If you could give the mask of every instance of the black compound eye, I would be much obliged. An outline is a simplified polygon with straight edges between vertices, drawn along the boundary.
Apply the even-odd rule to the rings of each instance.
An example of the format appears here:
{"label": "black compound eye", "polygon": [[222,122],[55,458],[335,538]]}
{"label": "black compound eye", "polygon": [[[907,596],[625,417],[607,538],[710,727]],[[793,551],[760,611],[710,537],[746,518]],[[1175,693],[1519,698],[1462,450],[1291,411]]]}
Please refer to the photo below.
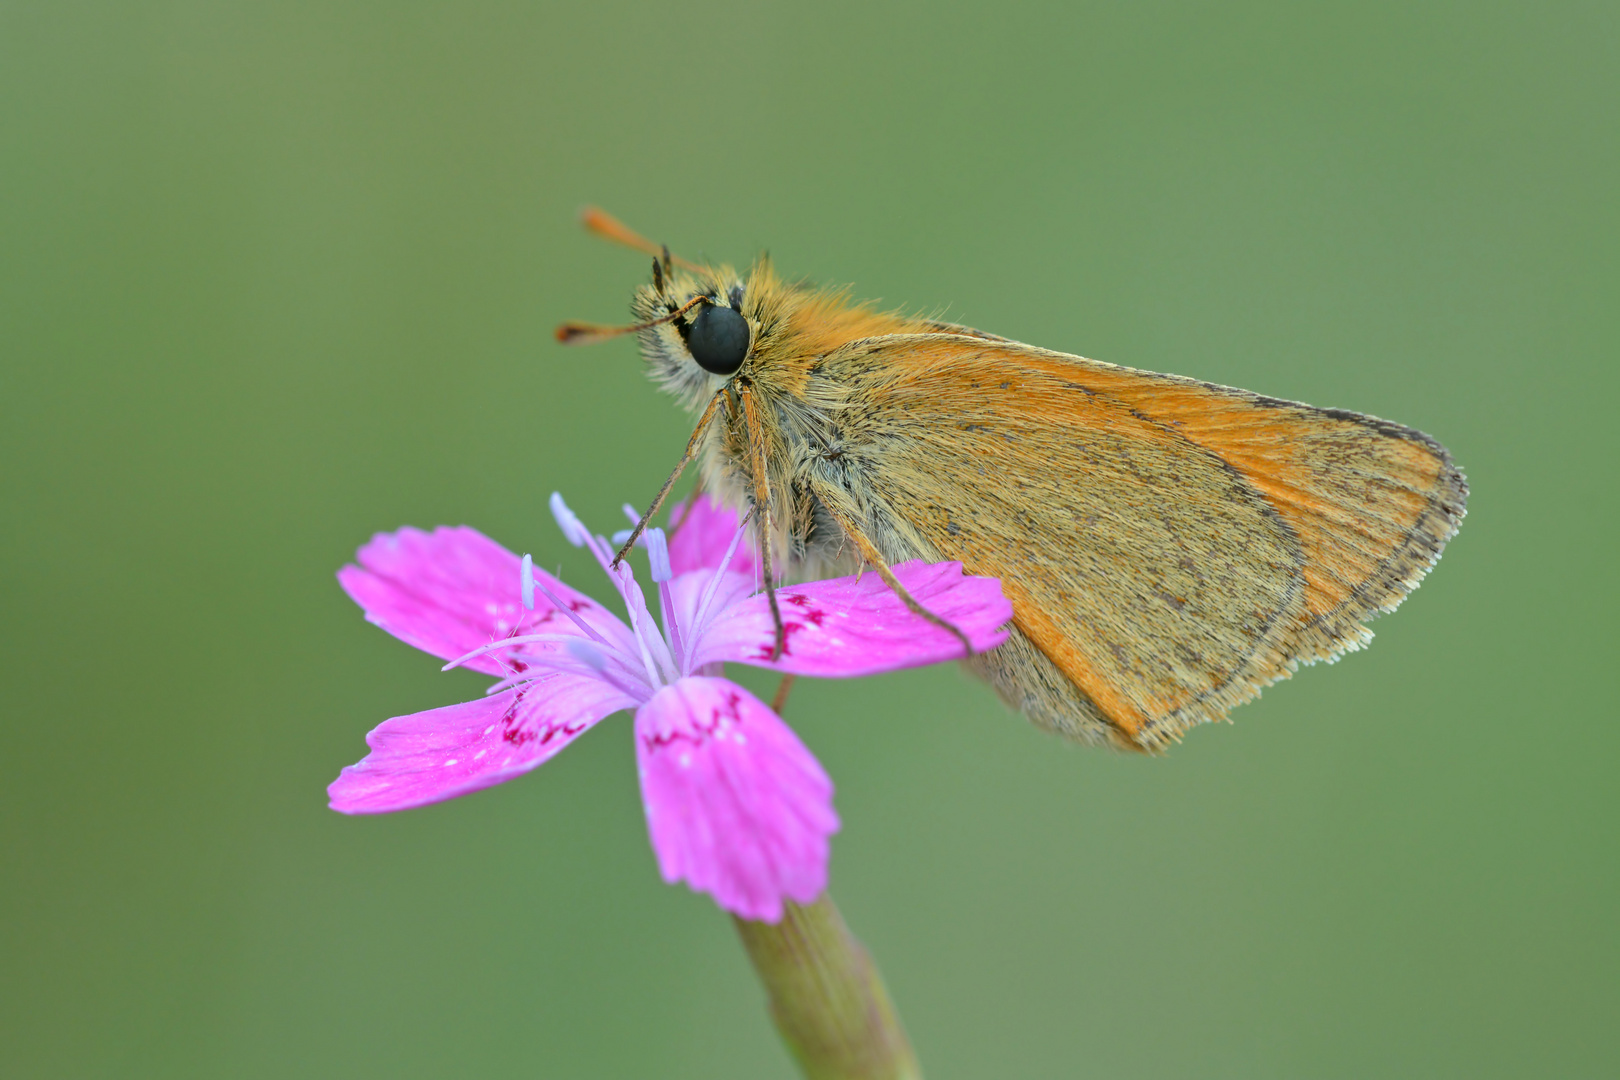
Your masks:
{"label": "black compound eye", "polygon": [[739,370],[748,352],[750,341],[750,331],[746,320],[733,308],[704,303],[686,338],[686,345],[692,356],[702,368],[717,375],[730,375]]}

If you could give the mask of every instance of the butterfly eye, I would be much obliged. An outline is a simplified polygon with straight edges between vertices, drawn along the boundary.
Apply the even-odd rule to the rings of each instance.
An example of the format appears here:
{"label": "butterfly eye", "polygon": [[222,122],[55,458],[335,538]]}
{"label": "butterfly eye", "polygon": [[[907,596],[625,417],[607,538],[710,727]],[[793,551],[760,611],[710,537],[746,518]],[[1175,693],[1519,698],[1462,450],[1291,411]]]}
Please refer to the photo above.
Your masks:
{"label": "butterfly eye", "polygon": [[731,375],[740,368],[747,354],[750,343],[750,331],[746,320],[733,308],[704,303],[686,338],[686,345],[692,356],[702,368],[716,375]]}

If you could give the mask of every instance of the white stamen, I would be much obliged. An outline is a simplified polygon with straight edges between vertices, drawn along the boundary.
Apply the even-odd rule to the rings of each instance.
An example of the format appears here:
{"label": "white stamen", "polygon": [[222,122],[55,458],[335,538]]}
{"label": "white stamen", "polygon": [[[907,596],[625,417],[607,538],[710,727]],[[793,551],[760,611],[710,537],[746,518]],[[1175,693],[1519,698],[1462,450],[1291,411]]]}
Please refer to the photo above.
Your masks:
{"label": "white stamen", "polygon": [[555,675],[585,676],[600,679],[637,701],[647,700],[649,689],[639,672],[629,666],[620,652],[611,646],[601,649],[585,639],[566,634],[563,639],[567,655],[538,656],[526,653],[521,660],[530,665],[527,670],[510,674],[485,689],[485,696],[492,696],[519,686],[536,683]]}
{"label": "white stamen", "polygon": [[[625,602],[630,624],[645,666],[650,687],[658,687],[680,676],[662,636],[655,628],[647,626],[642,616],[646,613],[645,602],[628,566],[622,564],[618,572],[623,579],[616,579]],[[660,668],[666,677],[660,679]]]}
{"label": "white stamen", "polygon": [[751,508],[739,523],[738,529],[717,569],[706,587],[693,619],[691,628],[695,639],[700,633],[722,576],[726,572],[753,515]]}
{"label": "white stamen", "polygon": [[[528,635],[501,640],[461,658],[446,667],[461,664],[474,657],[514,643],[564,641],[570,659],[585,665],[592,673],[637,700],[646,700],[647,693],[682,676],[682,632],[674,620],[673,598],[668,585],[673,576],[665,533],[656,529],[643,532],[642,542],[649,548],[653,580],[659,587],[661,613],[667,633],[660,632],[628,565],[614,566],[607,539],[591,533],[557,493],[551,494],[550,507],[559,527],[572,544],[589,549],[618,590],[624,603],[645,676],[635,668],[633,655],[607,640],[550,591],[544,580],[535,576],[526,557],[524,584],[542,592],[555,608],[565,614],[602,649],[595,650],[571,635]],[[545,653],[530,661],[540,668],[555,672],[569,669],[555,653]],[[512,686],[545,673],[540,670],[510,673],[499,685]],[[745,529],[740,527],[721,567],[730,561]],[[619,548],[629,539],[628,531],[616,535],[612,543]],[[627,504],[623,509],[629,519],[638,523],[641,517]],[[532,592],[525,591],[525,603],[532,601]],[[745,527],[752,512],[741,523]]]}
{"label": "white stamen", "polygon": [[604,671],[607,665],[606,657],[591,643],[577,638],[571,640],[566,647],[569,655],[585,664],[594,671],[599,673]]}
{"label": "white stamen", "polygon": [[[600,678],[636,701],[643,702],[648,699],[651,690],[659,685],[655,677],[643,685],[637,686],[627,678],[628,671],[621,673],[608,668],[608,657],[599,652],[593,652],[590,643],[575,639],[575,643],[569,646],[569,652],[588,667]],[[642,655],[645,661],[645,650]]]}
{"label": "white stamen", "polygon": [[648,546],[651,579],[656,583],[668,582],[673,576],[667,542],[664,532],[661,528],[650,528],[644,533]]}
{"label": "white stamen", "polygon": [[535,585],[554,607],[568,617],[585,633],[592,639],[604,645],[608,644],[605,638],[585,621],[545,585],[543,581],[535,578]]}
{"label": "white stamen", "polygon": [[534,580],[532,555],[526,553],[522,558],[521,569],[521,591],[522,601],[525,608],[532,611],[534,607]]}
{"label": "white stamen", "polygon": [[[553,493],[552,509],[565,533],[572,526],[577,528],[583,545],[593,554],[620,594],[630,618],[632,633],[636,640],[646,672],[648,687],[657,687],[667,681],[660,678],[660,668],[670,681],[679,676],[662,636],[654,629],[642,627],[638,611],[645,613],[645,603],[629,565],[613,566],[605,538],[592,536],[566,506],[559,494]],[[593,631],[589,631],[592,638],[607,646],[605,641]],[[649,629],[657,644],[647,640]],[[558,603],[559,608],[567,612],[567,608]],[[536,582],[543,589],[543,583]]]}
{"label": "white stamen", "polygon": [[657,584],[662,620],[674,663],[679,672],[686,673],[686,650],[679,620],[675,612],[673,594],[669,582],[665,581]]}
{"label": "white stamen", "polygon": [[575,547],[584,546],[589,536],[588,531],[565,503],[559,492],[553,492],[549,501],[550,508],[559,527],[568,541]]}
{"label": "white stamen", "polygon": [[754,514],[754,510],[751,506],[739,523],[737,531],[729,545],[726,553],[719,565],[718,569],[723,572],[727,570],[748,525]]}

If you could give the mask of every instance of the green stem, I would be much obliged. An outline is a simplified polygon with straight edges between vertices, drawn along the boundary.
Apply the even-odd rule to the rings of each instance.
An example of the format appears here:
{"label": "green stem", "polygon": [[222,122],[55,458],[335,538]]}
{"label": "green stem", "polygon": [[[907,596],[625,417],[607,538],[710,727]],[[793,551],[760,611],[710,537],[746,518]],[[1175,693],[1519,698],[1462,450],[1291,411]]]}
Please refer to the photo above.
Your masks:
{"label": "green stem", "polygon": [[772,924],[735,918],[737,930],[768,995],[770,1012],[778,1031],[809,1080],[920,1080],[922,1073],[877,968],[867,952],[849,930],[829,894],[825,893],[808,907],[787,902],[781,922]]}

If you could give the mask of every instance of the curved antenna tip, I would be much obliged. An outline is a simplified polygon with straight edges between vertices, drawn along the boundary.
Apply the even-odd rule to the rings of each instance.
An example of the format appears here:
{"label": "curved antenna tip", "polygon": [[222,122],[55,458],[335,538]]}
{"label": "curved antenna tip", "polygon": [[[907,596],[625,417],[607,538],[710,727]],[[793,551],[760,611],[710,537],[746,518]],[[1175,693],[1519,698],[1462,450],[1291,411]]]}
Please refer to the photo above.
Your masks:
{"label": "curved antenna tip", "polygon": [[670,255],[666,246],[654,244],[599,207],[589,204],[580,207],[578,214],[579,221],[589,231],[603,238],[664,260],[689,271],[701,270],[701,266],[686,259]]}
{"label": "curved antenna tip", "polygon": [[571,345],[588,344],[614,336],[621,332],[615,328],[609,328],[580,322],[565,322],[557,327],[554,333],[555,338],[559,343]]}

